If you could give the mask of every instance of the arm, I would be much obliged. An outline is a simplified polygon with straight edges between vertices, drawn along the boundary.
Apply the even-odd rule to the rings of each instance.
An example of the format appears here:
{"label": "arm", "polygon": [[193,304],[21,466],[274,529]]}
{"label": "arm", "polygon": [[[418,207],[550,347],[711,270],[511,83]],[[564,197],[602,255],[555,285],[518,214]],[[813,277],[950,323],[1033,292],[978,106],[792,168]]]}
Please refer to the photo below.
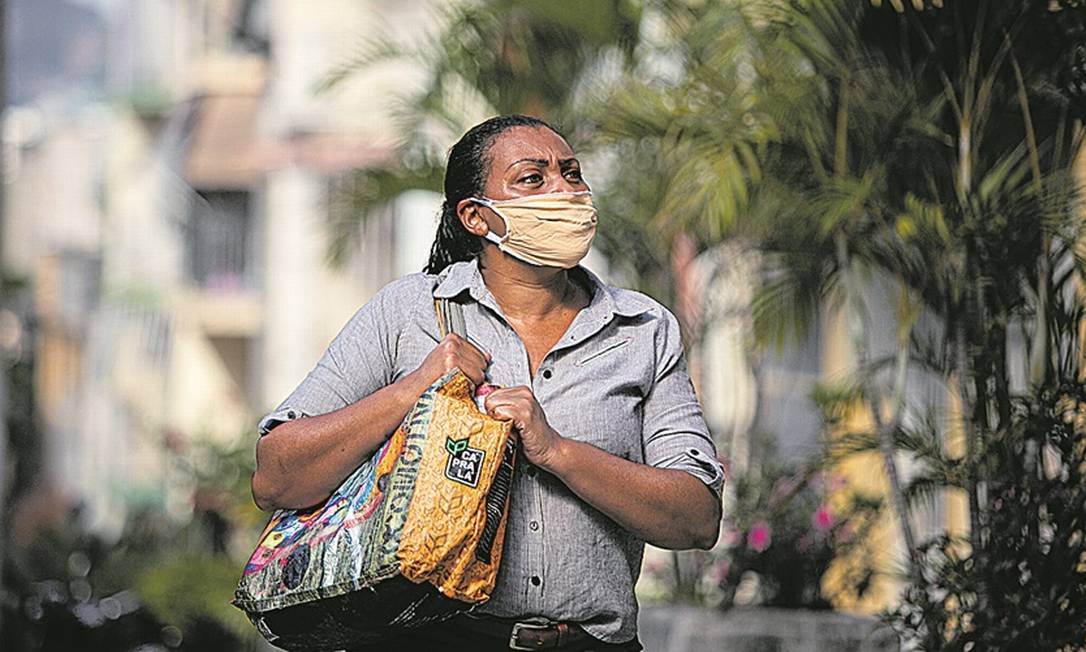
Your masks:
{"label": "arm", "polygon": [[[483,381],[489,356],[455,334],[449,334],[425,359],[419,368],[399,381],[383,387],[348,405],[320,415],[287,421],[270,431],[258,441],[256,453],[257,466],[252,481],[252,491],[255,503],[263,510],[282,508],[302,509],[324,501],[341,482],[381,445],[402,421],[420,395],[435,381],[451,369],[460,368],[475,384]],[[333,370],[321,372],[331,377],[320,382],[342,383]]]}
{"label": "arm", "polygon": [[665,549],[711,548],[717,540],[722,509],[720,500],[707,485],[687,472],[675,469],[657,468],[633,462],[609,453],[586,443],[560,437],[554,451],[540,466],[560,479],[578,496],[648,543]]}
{"label": "arm", "polygon": [[256,469],[252,481],[252,493],[257,506],[263,510],[282,508],[300,509],[314,505],[325,499],[360,463],[374,452],[395,429],[427,386],[416,372],[349,405],[326,414],[289,421],[272,430],[258,441],[256,449]]}
{"label": "arm", "polygon": [[720,499],[706,484],[686,471],[670,468],[658,468],[630,461],[586,443],[563,437],[552,429],[529,387],[520,386],[496,391],[487,397],[486,410],[492,417],[512,420],[527,459],[564,482],[568,488],[588,503],[643,540],[659,547],[672,549],[711,548],[717,540],[721,515]]}

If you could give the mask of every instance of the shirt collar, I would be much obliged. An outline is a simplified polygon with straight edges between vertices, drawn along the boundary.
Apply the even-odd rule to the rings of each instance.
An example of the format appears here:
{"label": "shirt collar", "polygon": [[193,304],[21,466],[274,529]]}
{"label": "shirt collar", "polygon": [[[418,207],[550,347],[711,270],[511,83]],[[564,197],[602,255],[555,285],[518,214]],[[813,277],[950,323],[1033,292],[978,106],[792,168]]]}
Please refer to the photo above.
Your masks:
{"label": "shirt collar", "polygon": [[[611,287],[602,282],[597,275],[583,266],[579,265],[574,269],[586,279],[593,292],[592,298],[586,311],[606,318],[612,315],[627,317],[635,317],[648,311],[651,307],[650,302],[641,298],[638,294]],[[496,310],[497,308],[492,296],[486,287],[479,269],[477,259],[473,258],[469,261],[456,262],[445,268],[438,276],[438,283],[432,295],[436,298],[453,298],[467,290],[473,299]]]}
{"label": "shirt collar", "polygon": [[438,283],[432,295],[436,298],[451,299],[464,291],[472,288],[477,276],[480,286],[482,281],[477,264],[477,260],[473,258],[469,261],[455,262],[444,268],[438,275]]}

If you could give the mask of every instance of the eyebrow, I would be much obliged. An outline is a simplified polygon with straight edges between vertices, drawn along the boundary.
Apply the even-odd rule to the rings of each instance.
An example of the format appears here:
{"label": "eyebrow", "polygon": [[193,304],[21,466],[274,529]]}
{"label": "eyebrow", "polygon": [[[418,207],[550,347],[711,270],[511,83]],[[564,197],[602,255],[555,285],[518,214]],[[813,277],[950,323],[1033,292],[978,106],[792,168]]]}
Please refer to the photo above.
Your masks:
{"label": "eyebrow", "polygon": [[[538,158],[523,158],[515,161],[508,166],[507,170],[520,163],[527,162],[533,163],[542,167],[547,167],[549,163],[548,159]],[[575,164],[579,165],[579,161],[573,157],[569,157],[571,158],[559,159],[559,169],[566,169]]]}

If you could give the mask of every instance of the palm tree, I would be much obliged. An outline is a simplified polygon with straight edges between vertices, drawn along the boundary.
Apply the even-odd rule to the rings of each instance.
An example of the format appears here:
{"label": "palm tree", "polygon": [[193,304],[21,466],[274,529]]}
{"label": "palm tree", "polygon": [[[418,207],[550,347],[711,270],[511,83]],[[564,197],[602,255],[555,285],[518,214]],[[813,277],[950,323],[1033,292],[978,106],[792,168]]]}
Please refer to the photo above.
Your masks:
{"label": "palm tree", "polygon": [[357,171],[346,195],[337,199],[346,203],[346,210],[334,212],[344,218],[332,223],[330,258],[340,264],[357,240],[361,223],[376,209],[410,189],[440,190],[446,149],[470,127],[493,114],[526,113],[560,124],[575,143],[583,130],[576,107],[586,85],[592,85],[594,78],[607,76],[613,67],[624,68],[637,41],[641,10],[639,3],[628,0],[605,0],[589,3],[561,0],[539,3],[510,0],[486,0],[451,4],[440,9],[440,30],[408,46],[387,39],[364,43],[359,54],[328,73],[321,87],[328,89],[361,70],[401,58],[423,65],[428,79],[421,91],[409,92],[397,100],[394,110],[403,139],[396,154],[385,164]]}
{"label": "palm tree", "polygon": [[[670,161],[660,220],[696,235],[705,246],[739,235],[749,237],[777,256],[773,277],[755,308],[761,333],[784,324],[784,314],[798,326],[831,290],[850,312],[860,315],[858,280],[861,253],[851,246],[873,228],[873,216],[867,208],[886,184],[876,112],[887,111],[894,121],[895,108],[909,105],[896,95],[907,90],[907,85],[893,84],[877,93],[878,77],[871,73],[875,56],[859,39],[859,13],[830,2],[812,4],[810,12],[797,7],[780,8],[767,3],[750,3],[738,9],[694,8],[675,24],[690,26],[685,38],[687,74],[676,84],[655,92],[648,84],[633,82],[610,105],[619,107],[601,118],[603,129],[617,139],[655,140]],[[866,329],[860,323],[852,339],[861,365],[866,364]],[[879,410],[872,410],[884,439],[896,429],[900,407],[885,427]],[[886,454],[886,467],[895,496],[902,496],[893,457]],[[914,540],[905,509],[897,505],[902,531],[910,550]],[[876,396],[870,388],[863,394],[874,403]]]}
{"label": "palm tree", "polygon": [[[842,441],[880,450],[913,581],[921,582],[909,501],[930,497],[933,487],[959,487],[969,495],[972,551],[981,556],[989,536],[981,519],[986,480],[983,456],[1012,418],[1013,379],[1008,369],[1009,343],[1022,331],[1029,333],[1025,355],[1034,385],[1053,378],[1054,340],[1063,326],[1050,308],[1081,269],[1068,264],[1081,225],[1071,170],[1083,136],[1083,12],[1079,4],[956,2],[867,7],[839,0],[751,1],[724,6],[703,5],[673,10],[671,22],[680,73],[649,81],[633,78],[611,95],[596,115],[608,145],[645,148],[656,153],[662,193],[654,219],[666,232],[689,231],[705,249],[726,238],[747,237],[768,254],[767,280],[754,307],[757,329],[767,341],[804,327],[816,307],[830,301],[848,315],[857,377],[844,399],[865,404],[875,428]],[[957,390],[966,445],[961,457],[945,442],[946,427],[929,432],[907,425],[934,406],[911,405],[906,383],[910,373],[928,375]],[[895,349],[891,356],[873,356],[869,279],[877,275],[897,287]],[[899,477],[895,453],[902,445],[918,459],[922,470],[908,484]]]}

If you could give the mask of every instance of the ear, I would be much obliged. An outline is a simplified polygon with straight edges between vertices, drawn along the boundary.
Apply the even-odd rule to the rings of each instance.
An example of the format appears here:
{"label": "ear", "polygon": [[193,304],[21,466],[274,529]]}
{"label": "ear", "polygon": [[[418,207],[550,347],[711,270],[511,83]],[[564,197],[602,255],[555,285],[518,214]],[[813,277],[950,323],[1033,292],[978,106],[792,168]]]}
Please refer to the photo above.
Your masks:
{"label": "ear", "polygon": [[457,215],[466,231],[476,236],[481,237],[485,236],[490,230],[489,224],[484,217],[482,212],[484,207],[470,199],[464,199],[457,203],[456,209]]}

